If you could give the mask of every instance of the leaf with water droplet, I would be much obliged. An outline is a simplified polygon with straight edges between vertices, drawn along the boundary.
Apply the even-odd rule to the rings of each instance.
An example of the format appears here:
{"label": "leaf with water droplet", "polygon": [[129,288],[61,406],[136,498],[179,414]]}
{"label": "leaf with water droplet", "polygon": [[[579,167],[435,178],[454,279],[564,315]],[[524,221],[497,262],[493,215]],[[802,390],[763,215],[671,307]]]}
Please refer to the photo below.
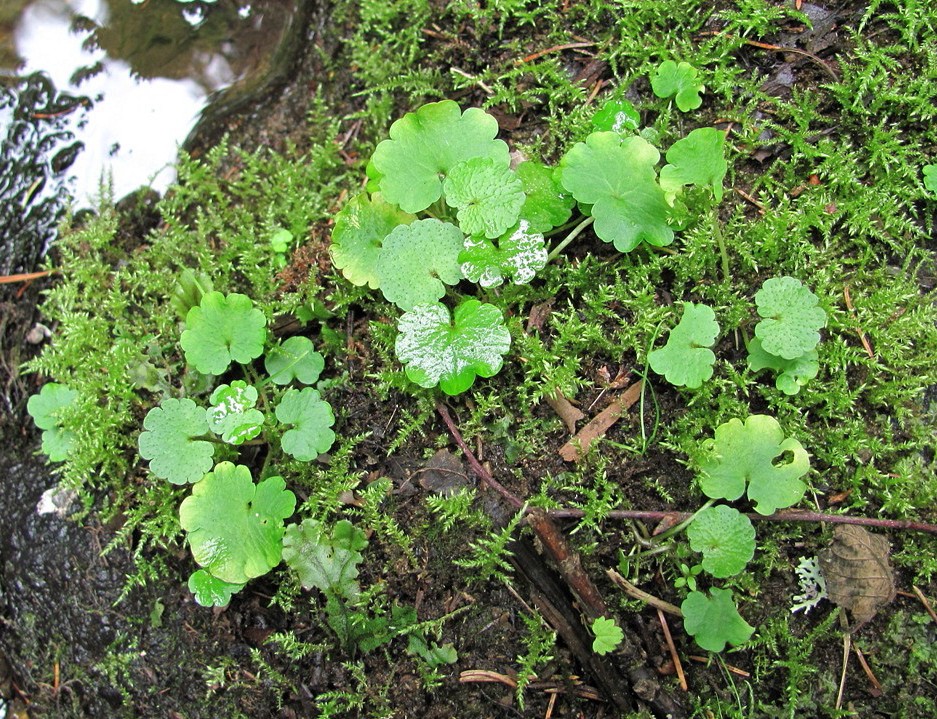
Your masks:
{"label": "leaf with water droplet", "polygon": [[193,594],[197,603],[201,606],[208,607],[226,607],[230,602],[232,595],[240,591],[246,584],[241,583],[234,583],[226,582],[215,577],[203,569],[199,569],[189,576],[188,587]]}
{"label": "leaf with water droplet", "polygon": [[789,276],[769,278],[756,294],[755,299],[759,314],[763,319],[755,326],[755,334],[766,352],[788,360],[795,359],[816,348],[820,340],[819,330],[826,325],[826,313],[819,305],[819,299],[801,281]]}
{"label": "leaf with water droplet", "polygon": [[527,284],[546,265],[548,256],[542,234],[530,232],[527,220],[522,221],[496,243],[481,237],[469,237],[465,239],[464,247],[459,256],[461,271],[465,278],[486,288],[501,285],[506,277],[512,278],[514,284]]}

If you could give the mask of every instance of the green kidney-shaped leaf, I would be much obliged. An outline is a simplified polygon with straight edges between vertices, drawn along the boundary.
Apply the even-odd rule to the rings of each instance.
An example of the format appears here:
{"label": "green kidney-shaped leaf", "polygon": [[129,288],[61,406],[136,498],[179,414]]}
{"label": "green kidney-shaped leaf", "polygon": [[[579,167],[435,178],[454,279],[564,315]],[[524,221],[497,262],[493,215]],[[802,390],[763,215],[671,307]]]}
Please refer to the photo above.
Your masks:
{"label": "green kidney-shaped leaf", "polygon": [[275,411],[276,418],[283,424],[293,426],[281,437],[281,446],[284,452],[301,461],[310,461],[330,449],[335,439],[335,435],[331,428],[334,423],[334,417],[331,406],[325,401],[321,399],[318,391],[311,388],[290,389],[283,396]]}
{"label": "green kidney-shaped leaf", "polygon": [[218,386],[212,393],[209,400],[211,404],[207,411],[208,426],[211,431],[221,436],[224,442],[234,445],[239,445],[257,436],[261,431],[264,420],[264,414],[255,408],[258,397],[257,389],[241,380],[235,380],[230,385],[224,384]]}
{"label": "green kidney-shaped leaf", "polygon": [[924,179],[924,185],[926,189],[937,194],[937,165],[926,165],[922,168]]}
{"label": "green kidney-shaped leaf", "polygon": [[284,529],[283,521],[294,512],[295,496],[285,488],[285,481],[279,476],[270,477],[255,485],[247,467],[222,461],[199,482],[193,486],[192,494],[181,503],[179,511],[181,527],[187,532],[187,539],[196,562],[216,578],[232,584],[242,584],[269,571],[280,562]]}
{"label": "green kidney-shaped leaf", "polygon": [[522,220],[507,235],[499,240],[497,246],[491,241],[481,237],[469,237],[465,239],[464,247],[459,256],[461,271],[465,278],[486,288],[501,285],[506,276],[512,278],[514,284],[525,284],[531,281],[539,270],[543,269],[547,262],[548,255],[542,234],[530,232],[527,220]]}
{"label": "green kidney-shaped leaf", "polygon": [[687,536],[692,549],[703,554],[702,566],[708,572],[719,579],[736,575],[743,570],[754,554],[755,546],[755,531],[749,518],[734,508],[722,504],[707,508],[698,514],[687,530]]}
{"label": "green kidney-shaped leaf", "polygon": [[302,585],[307,589],[316,588],[326,594],[350,599],[360,594],[357,581],[358,571],[357,565],[364,559],[361,552],[367,545],[366,535],[346,520],[338,521],[330,533],[325,525],[313,519],[306,519],[299,525],[290,525],[286,530],[283,541],[283,560],[298,576]]}
{"label": "green kidney-shaped leaf", "polygon": [[669,59],[660,65],[651,79],[652,88],[655,95],[664,99],[674,96],[677,107],[684,113],[697,108],[703,103],[700,95],[705,89],[698,79],[696,69],[688,63],[684,62],[677,63]]}
{"label": "green kidney-shaped leaf", "polygon": [[564,191],[561,185],[557,182],[555,170],[537,162],[529,161],[520,164],[516,169],[517,176],[521,179],[526,199],[520,211],[520,218],[528,222],[530,233],[544,233],[567,222],[571,215],[576,202],[570,194]]}
{"label": "green kidney-shaped leaf", "polygon": [[592,205],[591,213],[595,219],[595,233],[602,240],[613,243],[618,251],[627,252],[638,246],[642,240],[656,246],[664,246],[673,242],[674,232],[668,225],[669,208],[663,191],[657,182],[654,166],[659,161],[659,152],[645,140],[636,136],[623,139],[617,134],[609,132],[597,132],[589,135],[584,142],[577,143],[560,161],[560,181],[579,203]]}
{"label": "green kidney-shaped leaf", "polygon": [[764,515],[770,515],[780,508],[790,507],[800,501],[806,491],[806,485],[800,478],[809,471],[809,454],[795,438],[786,438],[777,420],[767,415],[751,415],[743,422],[735,418],[716,428],[714,439],[704,443],[704,456],[700,464],[702,474],[700,481],[702,491],[710,498],[723,498],[730,501],[737,499],[746,491],[757,512]]}
{"label": "green kidney-shaped leaf", "polygon": [[690,592],[681,605],[681,610],[684,616],[684,627],[700,647],[708,651],[721,652],[727,644],[737,646],[747,641],[755,630],[740,615],[729,590],[717,588],[712,588],[709,595],[696,591]]}
{"label": "green kidney-shaped leaf", "polygon": [[445,100],[426,105],[394,122],[389,131],[390,138],[378,144],[371,159],[384,198],[409,213],[421,212],[440,198],[443,190],[442,181],[457,164],[470,158],[487,157],[506,168],[511,163],[506,143],[494,139],[498,132],[498,124],[495,118],[478,108],[469,108],[463,113],[456,102]]}
{"label": "green kidney-shaped leaf", "polygon": [[490,239],[499,237],[515,224],[526,198],[520,178],[508,167],[490,158],[478,157],[461,162],[451,169],[443,184],[446,203],[456,209],[460,228],[466,235],[483,235]]}
{"label": "green kidney-shaped leaf", "polygon": [[757,337],[753,337],[748,344],[748,367],[755,372],[765,369],[771,369],[778,373],[775,382],[776,387],[787,395],[796,395],[809,381],[817,376],[819,370],[818,355],[817,350],[812,350],[792,360],[788,360],[766,352],[763,347],[761,342]]}
{"label": "green kidney-shaped leaf", "polygon": [[367,285],[372,289],[379,289],[379,282],[376,267],[384,239],[396,226],[410,224],[416,217],[384,201],[379,193],[369,198],[366,193],[357,196],[347,203],[337,215],[332,233],[330,249],[333,263],[348,281],[357,286]]}
{"label": "green kidney-shaped leaf", "polygon": [[439,303],[419,305],[402,316],[398,322],[399,333],[395,346],[397,357],[406,367],[406,373],[410,380],[423,387],[439,386],[446,394],[455,395],[468,389],[473,383],[476,376],[491,377],[499,371],[511,342],[510,334],[504,326],[501,311],[497,307],[474,300],[466,300],[457,307],[451,321],[448,309]]}
{"label": "green kidney-shaped leaf", "polygon": [[38,428],[43,430],[41,450],[51,462],[63,462],[70,452],[75,440],[74,432],[62,428],[59,416],[61,411],[77,399],[79,393],[63,384],[48,382],[41,389],[39,393],[31,396],[27,403],[27,410]]}
{"label": "green kidney-shaped leaf", "polygon": [[241,583],[229,583],[215,577],[203,569],[198,569],[191,575],[188,581],[188,588],[193,594],[197,603],[201,606],[208,607],[225,607],[229,604],[231,597],[242,589],[245,585]]}
{"label": "green kidney-shaped leaf", "polygon": [[140,456],[149,461],[150,472],[175,484],[197,483],[212,468],[214,445],[203,439],[209,430],[206,410],[189,399],[167,398],[148,412],[143,423],[144,431],[139,435],[138,444]]}
{"label": "green kidney-shaped leaf", "polygon": [[651,367],[656,373],[664,375],[668,382],[676,386],[686,386],[690,388],[697,388],[713,374],[712,366],[715,361],[715,355],[710,349],[719,333],[719,329],[713,310],[707,305],[684,302],[684,315],[680,322],[671,332],[665,346],[649,353],[648,360]]}
{"label": "green kidney-shaped leaf", "polygon": [[265,368],[270,377],[271,381],[278,385],[286,385],[294,380],[307,385],[315,383],[324,367],[324,359],[321,354],[315,351],[311,340],[302,336],[294,336],[287,339],[281,344],[267,351],[264,361]]}
{"label": "green kidney-shaped leaf", "polygon": [[794,277],[783,276],[768,279],[756,294],[755,299],[759,314],[763,319],[755,326],[755,333],[765,351],[785,359],[795,359],[816,348],[820,340],[819,330],[826,325],[826,313],[819,305],[819,299],[801,282]]}
{"label": "green kidney-shaped leaf", "polygon": [[433,302],[444,296],[446,284],[455,286],[462,278],[458,257],[463,247],[464,236],[460,229],[454,225],[430,218],[399,226],[386,238],[376,268],[381,290],[387,300],[408,311],[418,304]]}
{"label": "green kidney-shaped leaf", "polygon": [[725,133],[714,128],[698,128],[673,144],[666,154],[668,164],[660,170],[660,185],[667,192],[678,192],[684,185],[711,186],[716,202],[721,201],[723,193],[723,181],[728,167],[724,155]]}
{"label": "green kidney-shaped leaf", "polygon": [[604,617],[597,617],[592,624],[592,631],[595,636],[592,647],[594,652],[601,655],[605,655],[616,649],[621,643],[624,637],[623,632],[614,620]]}
{"label": "green kidney-shaped leaf", "polygon": [[266,319],[262,312],[254,308],[252,301],[245,295],[233,293],[226,296],[214,290],[204,295],[199,305],[190,309],[186,316],[186,327],[181,336],[181,343],[188,363],[204,374],[219,375],[226,371],[232,361],[247,364],[262,354],[266,335]]}
{"label": "green kidney-shaped leaf", "polygon": [[627,135],[637,130],[640,125],[640,115],[631,102],[625,99],[608,100],[593,117],[592,122],[594,128],[599,131],[608,131],[623,135]]}

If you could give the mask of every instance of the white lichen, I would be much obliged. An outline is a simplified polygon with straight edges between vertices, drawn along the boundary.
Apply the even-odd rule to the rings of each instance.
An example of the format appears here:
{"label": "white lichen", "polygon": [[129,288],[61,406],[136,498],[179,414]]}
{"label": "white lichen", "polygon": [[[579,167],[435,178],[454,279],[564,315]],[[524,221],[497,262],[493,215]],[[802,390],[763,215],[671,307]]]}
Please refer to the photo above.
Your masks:
{"label": "white lichen", "polygon": [[801,593],[792,597],[791,613],[802,610],[806,614],[823,599],[828,597],[826,583],[821,573],[817,557],[806,557],[801,559],[795,570],[797,575]]}

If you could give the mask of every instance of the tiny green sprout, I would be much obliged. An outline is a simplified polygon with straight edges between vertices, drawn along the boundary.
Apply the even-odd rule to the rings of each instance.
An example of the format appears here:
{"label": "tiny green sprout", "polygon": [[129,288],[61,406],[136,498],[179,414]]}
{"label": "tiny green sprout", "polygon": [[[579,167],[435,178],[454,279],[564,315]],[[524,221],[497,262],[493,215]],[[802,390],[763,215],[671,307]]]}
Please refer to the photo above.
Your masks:
{"label": "tiny green sprout", "polygon": [[405,364],[407,377],[421,387],[433,387],[438,384],[445,394],[454,395],[467,390],[474,382],[476,376],[491,377],[499,371],[511,343],[510,332],[504,327],[502,313],[497,307],[474,300],[465,300],[455,310],[451,319],[447,308],[439,303],[418,305],[402,316],[398,322],[399,333],[395,347],[398,359]]}
{"label": "tiny green sprout", "polygon": [[59,417],[61,411],[73,403],[78,398],[78,392],[63,384],[48,382],[41,389],[39,393],[31,396],[27,403],[27,411],[39,429],[43,430],[41,450],[51,462],[60,462],[67,459],[76,438],[72,431],[63,429]]}
{"label": "tiny green sprout", "polygon": [[704,569],[702,565],[695,565],[691,567],[686,564],[681,562],[679,565],[680,576],[674,579],[674,588],[681,588],[685,586],[692,591],[697,591],[697,582],[696,578]]}
{"label": "tiny green sprout", "polygon": [[226,607],[230,602],[232,595],[240,591],[245,585],[241,583],[234,583],[226,582],[215,577],[202,568],[193,572],[188,581],[188,587],[194,596],[197,603],[204,607]]}
{"label": "tiny green sprout", "polygon": [[283,540],[283,560],[297,575],[303,587],[307,589],[316,588],[328,595],[349,599],[355,598],[360,592],[357,580],[358,566],[363,559],[362,551],[368,542],[364,532],[356,528],[348,520],[341,520],[329,531],[325,525],[315,519],[306,519],[299,525],[289,525],[286,529]]}
{"label": "tiny green sprout", "polygon": [[714,128],[698,128],[673,144],[665,155],[668,163],[660,170],[660,185],[665,192],[678,193],[685,185],[711,186],[715,200],[721,201],[723,194],[723,181],[728,169],[724,151],[725,133]]}
{"label": "tiny green sprout", "polygon": [[684,616],[684,629],[692,636],[700,647],[708,651],[721,652],[727,644],[737,646],[747,641],[755,630],[740,615],[729,590],[718,588],[712,588],[709,595],[693,590],[681,604],[681,610]]}
{"label": "tiny green sprout", "polygon": [[409,213],[415,213],[426,209],[443,195],[443,179],[456,165],[472,158],[489,158],[505,168],[511,164],[507,144],[495,138],[499,129],[496,119],[479,108],[470,108],[462,112],[458,104],[450,99],[425,105],[394,122],[389,131],[390,138],[379,143],[372,157],[373,169],[379,178],[377,182],[385,199]]}
{"label": "tiny green sprout", "polygon": [[747,491],[748,498],[755,503],[754,510],[763,515],[771,515],[778,509],[792,506],[801,500],[806,491],[806,485],[800,478],[808,472],[810,465],[808,453],[795,438],[786,438],[777,420],[767,415],[751,415],[744,422],[733,418],[716,429],[714,438],[703,443],[704,454],[700,463],[700,486],[705,495],[714,499],[737,500]]}
{"label": "tiny green sprout", "polygon": [[198,306],[204,296],[213,290],[212,282],[209,276],[203,273],[196,273],[187,267],[176,280],[170,298],[170,304],[181,319],[185,319],[186,315],[192,307]]}
{"label": "tiny green sprout", "polygon": [[301,461],[312,461],[319,455],[329,450],[334,442],[335,434],[331,428],[334,423],[334,417],[331,406],[321,398],[318,391],[308,387],[301,390],[291,389],[284,394],[275,411],[276,418],[283,424],[293,426],[281,437],[281,446],[284,452]]}
{"label": "tiny green sprout", "polygon": [[603,617],[598,617],[592,624],[592,631],[595,636],[592,647],[594,652],[601,655],[605,655],[615,650],[620,644],[624,637],[622,629],[618,626],[614,619]]}
{"label": "tiny green sprout", "polygon": [[446,204],[456,209],[460,228],[465,235],[482,235],[489,239],[498,238],[517,222],[520,211],[526,200],[521,179],[509,168],[488,157],[476,157],[464,161],[453,167],[443,183]]}
{"label": "tiny green sprout", "polygon": [[664,99],[674,96],[677,107],[683,112],[688,112],[701,106],[702,102],[700,95],[705,89],[698,79],[698,71],[688,63],[669,60],[662,63],[651,78],[651,83],[654,94],[658,97]]}
{"label": "tiny green sprout", "polygon": [[493,287],[502,284],[506,276],[511,277],[514,284],[526,284],[534,278],[537,272],[545,267],[548,256],[543,235],[531,232],[527,220],[521,220],[510,232],[500,239],[497,246],[489,240],[481,237],[469,237],[465,239],[462,251],[459,255],[461,271],[465,278],[484,287]]}
{"label": "tiny green sprout", "polygon": [[640,123],[640,115],[631,102],[623,98],[609,100],[596,112],[592,119],[592,124],[596,131],[608,131],[623,135],[629,135],[638,130]]}
{"label": "tiny green sprout", "polygon": [[260,356],[263,352],[266,335],[266,319],[262,312],[254,308],[252,301],[245,295],[233,293],[226,296],[214,290],[204,296],[199,305],[190,309],[186,316],[186,327],[181,336],[181,343],[188,363],[203,374],[219,375],[226,371],[232,361],[245,364]]}
{"label": "tiny green sprout", "polygon": [[279,476],[270,477],[255,485],[248,467],[222,461],[199,482],[193,486],[192,494],[182,502],[179,512],[181,526],[187,533],[187,539],[196,562],[216,578],[232,584],[242,584],[266,573],[280,562],[285,519],[292,515],[295,507],[295,496],[285,488],[285,481]]}
{"label": "tiny green sprout", "polygon": [[197,483],[212,469],[214,445],[204,439],[209,430],[206,410],[187,398],[181,399],[167,398],[147,413],[143,423],[144,430],[137,439],[140,456],[149,461],[150,470],[153,474],[174,484]]}
{"label": "tiny green sprout", "polygon": [[528,231],[535,233],[545,233],[556,227],[564,225],[570,218],[576,201],[569,193],[565,192],[557,180],[555,170],[538,162],[526,161],[517,166],[516,173],[522,182],[526,200],[520,211],[521,220],[529,223]]}
{"label": "tiny green sprout", "polygon": [[697,515],[687,530],[687,536],[692,549],[703,554],[702,568],[715,577],[724,578],[733,576],[742,571],[754,555],[755,545],[755,531],[749,518],[734,508],[723,505],[716,505],[705,509]]}
{"label": "tiny green sprout", "polygon": [[811,350],[796,358],[790,360],[765,352],[761,342],[757,337],[753,337],[748,344],[748,366],[754,373],[767,369],[774,370],[777,374],[775,381],[776,388],[788,395],[792,396],[799,393],[800,389],[817,376],[819,369],[818,354],[817,350]]}
{"label": "tiny green sprout", "polygon": [[418,304],[435,302],[446,294],[445,285],[456,285],[462,278],[458,257],[463,247],[464,235],[455,225],[431,218],[416,221],[408,225],[399,225],[386,237],[375,268],[380,288],[386,299],[404,310],[409,310]]}
{"label": "tiny green sprout", "polygon": [[924,185],[926,189],[933,193],[937,193],[937,165],[926,165],[922,168],[924,179]]}
{"label": "tiny green sprout", "polygon": [[324,359],[322,355],[314,350],[312,341],[302,336],[293,336],[267,351],[264,358],[264,366],[273,383],[279,385],[286,385],[295,380],[303,384],[310,385],[317,381],[324,367]]}
{"label": "tiny green sprout", "polygon": [[755,334],[766,352],[792,361],[816,348],[820,340],[819,330],[826,325],[826,313],[819,305],[819,299],[801,281],[789,276],[767,279],[755,296],[759,315],[763,318],[755,327]]}
{"label": "tiny green sprout", "polygon": [[293,241],[294,237],[291,231],[284,228],[280,228],[273,232],[269,240],[272,251],[277,254],[285,254],[288,250],[290,245]]}
{"label": "tiny green sprout", "polygon": [[264,414],[255,408],[258,398],[257,390],[242,380],[235,380],[230,385],[222,384],[215,388],[210,397],[211,406],[207,411],[208,426],[211,431],[221,436],[224,442],[234,445],[239,445],[260,435],[264,421]]}
{"label": "tiny green sprout", "polygon": [[583,141],[573,146],[560,162],[560,182],[579,203],[592,206],[591,212],[595,220],[595,234],[604,241],[612,243],[620,252],[630,252],[643,241],[656,246],[669,245],[675,237],[668,223],[670,209],[663,191],[657,182],[655,167],[660,157],[658,150],[641,137],[635,136],[622,139],[618,134],[610,132],[594,132]]}
{"label": "tiny green sprout", "polygon": [[334,264],[348,281],[357,286],[367,285],[372,289],[379,289],[379,282],[376,267],[384,240],[396,226],[410,224],[416,217],[384,201],[380,194],[375,194],[369,198],[366,193],[355,197],[345,205],[335,218],[335,224],[332,234],[331,255]]}
{"label": "tiny green sprout", "polygon": [[719,327],[712,309],[706,305],[684,302],[684,313],[679,323],[671,332],[665,346],[649,353],[648,360],[651,367],[656,373],[663,374],[672,385],[697,388],[712,376],[715,355],[710,349],[719,333]]}
{"label": "tiny green sprout", "polygon": [[458,652],[451,643],[440,646],[435,642],[429,643],[424,637],[417,633],[411,633],[408,637],[408,653],[420,657],[431,668],[436,668],[444,664],[454,664],[458,659]]}

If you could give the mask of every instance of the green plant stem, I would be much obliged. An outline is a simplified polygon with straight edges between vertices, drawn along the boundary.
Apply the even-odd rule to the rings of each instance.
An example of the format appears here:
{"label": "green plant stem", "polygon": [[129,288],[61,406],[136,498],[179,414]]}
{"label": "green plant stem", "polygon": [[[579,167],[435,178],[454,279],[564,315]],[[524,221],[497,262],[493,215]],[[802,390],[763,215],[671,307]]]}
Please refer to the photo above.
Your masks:
{"label": "green plant stem", "polygon": [[547,260],[548,263],[555,259],[578,235],[594,222],[594,217],[590,216],[579,223],[549,254]]}
{"label": "green plant stem", "polygon": [[719,222],[717,212],[713,208],[712,215],[712,230],[713,234],[716,238],[719,247],[722,264],[722,269],[725,281],[729,283],[731,277],[727,250],[724,239],[721,226]]}

